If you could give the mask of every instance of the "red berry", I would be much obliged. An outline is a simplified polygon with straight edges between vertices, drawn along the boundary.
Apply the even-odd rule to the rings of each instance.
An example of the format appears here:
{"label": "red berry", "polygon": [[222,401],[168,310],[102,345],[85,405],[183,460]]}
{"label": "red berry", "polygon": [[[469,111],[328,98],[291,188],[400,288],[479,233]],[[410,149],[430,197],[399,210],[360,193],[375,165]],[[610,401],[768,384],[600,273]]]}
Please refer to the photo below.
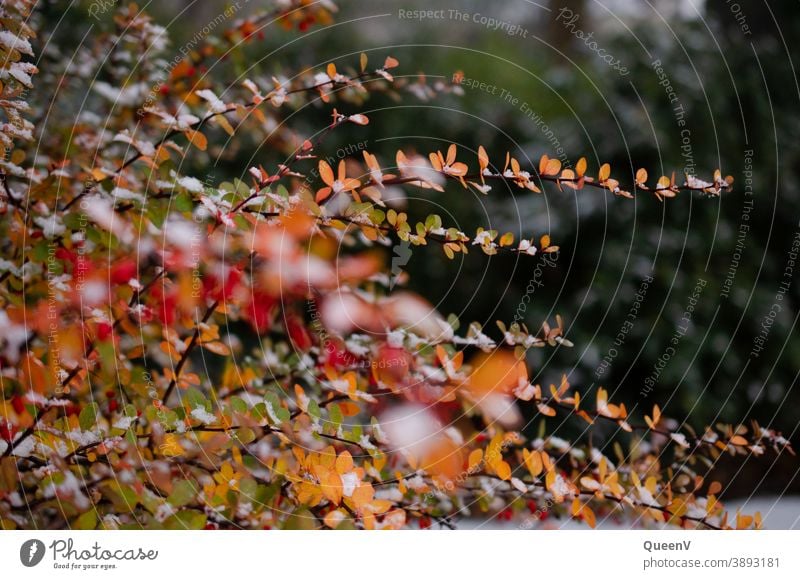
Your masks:
{"label": "red berry", "polygon": [[256,331],[261,334],[267,331],[271,324],[273,311],[278,301],[271,295],[259,290],[253,290],[252,300],[243,313],[253,326]]}
{"label": "red berry", "polygon": [[8,422],[2,421],[4,422],[0,422],[0,438],[8,443],[12,442],[17,432],[17,427]]}
{"label": "red berry", "polygon": [[306,327],[303,322],[299,317],[292,315],[287,315],[285,319],[285,324],[288,335],[295,349],[306,353],[313,345],[313,340],[311,334]]}
{"label": "red berry", "polygon": [[138,264],[132,259],[123,259],[112,266],[110,274],[111,281],[115,284],[126,284],[137,275]]}
{"label": "red berry", "polygon": [[97,324],[97,329],[96,329],[98,340],[104,341],[112,334],[113,328],[111,324],[107,322],[101,322]]}
{"label": "red berry", "polygon": [[55,257],[62,261],[69,261],[74,267],[76,263],[77,259],[77,254],[63,247],[59,247],[55,252]]}
{"label": "red berry", "polygon": [[14,396],[11,401],[14,411],[19,415],[23,414],[26,411],[23,398],[19,396]]}

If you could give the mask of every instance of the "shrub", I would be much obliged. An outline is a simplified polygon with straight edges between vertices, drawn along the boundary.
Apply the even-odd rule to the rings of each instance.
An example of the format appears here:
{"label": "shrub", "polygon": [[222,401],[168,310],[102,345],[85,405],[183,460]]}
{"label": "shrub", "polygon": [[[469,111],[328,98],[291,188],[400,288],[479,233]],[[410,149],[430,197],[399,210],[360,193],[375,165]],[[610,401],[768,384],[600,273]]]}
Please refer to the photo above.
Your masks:
{"label": "shrub", "polygon": [[[452,526],[454,518],[468,513],[513,518],[525,527],[546,516],[574,517],[595,526],[597,516],[619,515],[694,528],[758,527],[759,515],[729,515],[716,498],[723,486],[708,474],[721,453],[745,456],[792,449],[780,434],[754,424],[693,429],[663,415],[658,406],[637,421],[601,387],[590,393],[568,382],[544,386],[530,382],[526,355],[529,348],[569,348],[561,315],[530,330],[522,317],[490,329],[441,315],[426,299],[405,289],[403,267],[411,251],[442,251],[442,259],[456,259],[471,251],[545,261],[560,250],[548,232],[461,231],[434,213],[418,220],[396,202],[397,188],[461,195],[467,189],[488,196],[494,187],[507,187],[519,195],[540,195],[544,187],[629,198],[651,194],[661,202],[683,192],[714,196],[732,190],[732,179],[716,171],[708,182],[691,175],[650,177],[640,168],[627,188],[606,163],[592,170],[584,157],[571,169],[543,154],[535,166],[508,153],[446,145],[426,156],[400,149],[393,158],[379,158],[360,144],[328,149],[325,139],[345,126],[382,136],[359,106],[374,94],[395,98],[406,93],[458,92],[458,82],[427,85],[423,79],[393,78],[401,64],[390,55],[358,57],[295,73],[232,80],[229,68],[213,64],[242,58],[242,50],[273,18],[289,30],[329,22],[329,8],[299,2],[273,13],[236,20],[229,29],[193,39],[174,61],[167,61],[164,31],[134,5],[117,9],[112,30],[79,54],[80,68],[56,59],[33,95],[32,0],[19,0],[2,6],[2,107],[0,201],[3,259],[0,263],[0,364],[2,368],[0,519],[4,528],[386,528]],[[41,134],[29,119],[61,114],[47,108],[69,82],[92,87],[84,113]],[[572,417],[588,431],[604,422],[604,448],[582,435],[573,443],[547,434],[546,422]],[[219,183],[208,170],[258,144],[241,178]],[[315,133],[292,128],[310,105],[328,110],[331,119]],[[545,429],[533,435],[520,409],[541,419]],[[274,166],[255,160],[270,153],[284,158]]]}

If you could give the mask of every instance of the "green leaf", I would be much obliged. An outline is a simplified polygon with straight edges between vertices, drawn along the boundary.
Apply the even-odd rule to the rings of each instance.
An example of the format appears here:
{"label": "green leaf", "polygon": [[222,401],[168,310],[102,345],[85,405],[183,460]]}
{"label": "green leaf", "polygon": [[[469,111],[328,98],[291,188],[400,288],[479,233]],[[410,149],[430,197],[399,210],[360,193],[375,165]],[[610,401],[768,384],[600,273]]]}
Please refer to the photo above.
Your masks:
{"label": "green leaf", "polygon": [[304,507],[299,507],[292,512],[286,520],[283,528],[286,530],[313,530],[317,528],[317,523],[315,518],[311,511]]}
{"label": "green leaf", "polygon": [[97,522],[97,518],[96,509],[91,510],[86,512],[81,515],[77,519],[74,523],[74,528],[81,530],[92,530],[96,528]]}
{"label": "green leaf", "polygon": [[239,483],[239,492],[244,498],[248,500],[252,500],[256,496],[258,489],[258,484],[254,479],[250,478],[243,478]]}
{"label": "green leaf", "polygon": [[198,389],[191,387],[186,390],[184,395],[189,404],[190,408],[194,409],[199,407],[206,408],[206,399],[204,395]]}
{"label": "green leaf", "polygon": [[374,209],[370,214],[370,220],[376,225],[380,225],[384,222],[386,218],[386,214],[382,210],[378,209]]}
{"label": "green leaf", "polygon": [[204,513],[192,510],[183,510],[168,518],[164,524],[164,528],[172,530],[201,530],[206,526],[207,518]]}
{"label": "green leaf", "polygon": [[447,319],[447,323],[452,327],[453,331],[457,331],[459,329],[460,325],[460,321],[458,317],[454,314],[450,313]]}
{"label": "green leaf", "polygon": [[175,209],[183,213],[187,213],[193,210],[194,206],[191,197],[187,194],[183,192],[173,196],[174,204]]}
{"label": "green leaf", "polygon": [[308,404],[308,415],[317,420],[321,419],[321,411],[318,404],[315,400],[310,400]]}
{"label": "green leaf", "polygon": [[290,420],[291,416],[288,410],[281,405],[280,400],[277,394],[270,391],[265,394],[265,400],[269,410],[267,414],[271,421],[277,425]]}
{"label": "green leaf", "polygon": [[240,443],[245,444],[249,444],[255,440],[256,436],[254,431],[250,428],[246,427],[242,427],[236,431],[235,438],[239,440]]}
{"label": "green leaf", "polygon": [[342,423],[343,419],[343,415],[340,408],[338,404],[335,403],[330,405],[328,409],[330,420],[337,428]]}
{"label": "green leaf", "polygon": [[243,414],[247,413],[248,409],[246,402],[242,398],[238,397],[231,397],[231,406],[234,411],[238,413]]}
{"label": "green leaf", "polygon": [[235,177],[234,182],[236,192],[242,199],[247,198],[250,194],[250,187],[246,183],[239,179]]}
{"label": "green leaf", "polygon": [[99,406],[94,402],[84,407],[79,414],[79,424],[82,430],[86,431],[91,430],[96,425],[97,419],[97,415],[99,411]]}
{"label": "green leaf", "polygon": [[47,258],[48,250],[48,241],[42,240],[33,247],[32,256],[32,261],[37,262],[45,262]]}
{"label": "green leaf", "polygon": [[172,491],[167,499],[169,503],[176,507],[181,507],[188,504],[197,496],[198,488],[193,482],[186,480],[180,480],[174,484]]}

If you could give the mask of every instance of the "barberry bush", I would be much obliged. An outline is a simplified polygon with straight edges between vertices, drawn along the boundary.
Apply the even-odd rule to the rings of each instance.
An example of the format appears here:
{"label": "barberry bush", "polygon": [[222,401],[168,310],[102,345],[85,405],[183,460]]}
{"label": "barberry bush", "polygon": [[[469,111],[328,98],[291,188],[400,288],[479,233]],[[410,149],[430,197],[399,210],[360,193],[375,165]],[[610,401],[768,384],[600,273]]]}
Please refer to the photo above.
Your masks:
{"label": "barberry bush", "polygon": [[[529,349],[571,347],[561,315],[532,324],[501,319],[490,329],[440,312],[424,297],[406,289],[402,252],[431,251],[450,261],[472,252],[538,261],[559,252],[557,232],[527,231],[521,236],[487,226],[466,232],[436,213],[418,218],[397,202],[398,191],[444,194],[454,205],[503,187],[522,197],[569,191],[656,204],[698,196],[736,195],[733,179],[713,170],[709,176],[616,174],[608,164],[581,159],[570,169],[548,155],[469,148],[445,142],[435,150],[398,149],[390,158],[358,146],[326,147],[328,136],[349,126],[375,140],[386,136],[362,109],[369,98],[399,99],[459,92],[459,80],[427,82],[389,54],[366,53],[293,71],[252,72],[241,51],[270,25],[302,31],[331,22],[332,3],[283,2],[279,9],[241,18],[227,13],[222,26],[171,61],[166,31],[134,5],[116,7],[112,22],[68,59],[37,39],[35,1],[9,0],[0,7],[0,154],[0,381],[0,524],[5,528],[214,528],[355,529],[451,527],[463,516],[513,519],[526,528],[547,517],[577,518],[594,527],[599,517],[627,518],[637,524],[708,528],[758,528],[758,513],[729,513],[717,498],[723,486],[712,471],[717,458],[792,451],[781,434],[752,423],[695,428],[655,407],[640,417],[630,416],[624,402],[610,402],[607,387],[534,383],[529,376]],[[81,115],[70,118],[59,111],[62,88],[83,89]],[[251,159],[234,180],[215,180],[212,168],[243,157]],[[567,418],[582,426],[573,442],[549,434]],[[327,122],[312,129],[302,121],[309,110],[326,112]]]}

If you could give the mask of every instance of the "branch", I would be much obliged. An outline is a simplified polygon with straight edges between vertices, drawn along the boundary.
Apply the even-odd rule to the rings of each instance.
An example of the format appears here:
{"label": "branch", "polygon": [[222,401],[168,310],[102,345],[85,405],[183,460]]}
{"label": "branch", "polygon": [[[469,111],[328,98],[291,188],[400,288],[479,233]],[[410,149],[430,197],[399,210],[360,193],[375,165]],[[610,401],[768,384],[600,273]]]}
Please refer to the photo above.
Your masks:
{"label": "branch", "polygon": [[215,301],[212,305],[208,307],[200,323],[197,324],[193,333],[191,340],[182,354],[180,359],[175,369],[173,377],[168,386],[161,400],[162,405],[166,403],[169,397],[177,384],[181,373],[191,354],[198,342],[201,331],[201,324],[205,324],[219,305],[219,301]]}

